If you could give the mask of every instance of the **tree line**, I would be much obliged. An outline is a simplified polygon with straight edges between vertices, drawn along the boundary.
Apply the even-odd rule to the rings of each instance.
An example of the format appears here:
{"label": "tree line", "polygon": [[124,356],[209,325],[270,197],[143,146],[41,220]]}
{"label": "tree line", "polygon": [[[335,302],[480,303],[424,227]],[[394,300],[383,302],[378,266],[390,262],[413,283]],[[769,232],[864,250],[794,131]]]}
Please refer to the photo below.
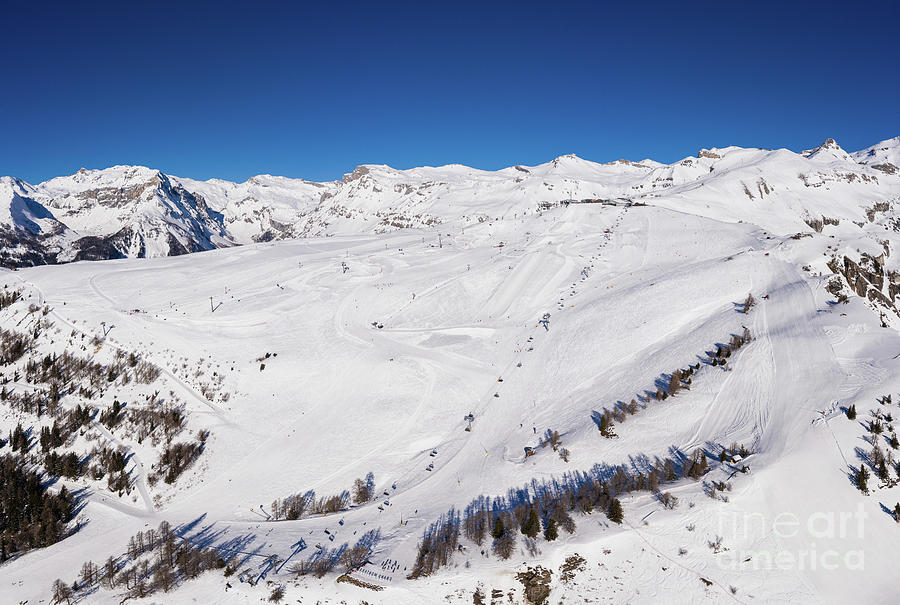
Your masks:
{"label": "tree line", "polygon": [[0,460],[0,562],[26,549],[49,546],[62,539],[66,532],[66,524],[73,518],[74,498],[64,486],[56,493],[49,491],[38,473],[26,468],[22,456],[4,455]]}
{"label": "tree line", "polygon": [[[657,387],[655,391],[647,391],[646,400],[664,401],[671,396],[675,396],[683,390],[690,390],[694,374],[700,370],[701,362],[694,364],[689,364],[687,368],[677,368],[666,378],[662,377],[656,380]],[[615,423],[624,423],[628,416],[636,414],[641,408],[636,396],[629,403],[619,402],[611,409],[604,409],[602,413],[594,412],[594,418],[600,432],[604,437],[611,438],[616,436],[614,429]],[[726,365],[731,355],[752,339],[749,329],[744,327],[741,335],[733,334],[727,344],[717,344],[714,350],[706,352],[706,363],[713,367]]]}
{"label": "tree line", "polygon": [[707,454],[698,448],[692,454],[677,461],[670,458],[659,460],[647,471],[628,470],[625,466],[596,467],[589,473],[582,472],[566,473],[562,479],[539,483],[535,480],[522,488],[509,490],[507,495],[493,498],[482,496],[472,501],[461,514],[453,508],[427,527],[418,545],[416,561],[408,578],[413,579],[430,575],[450,562],[454,553],[463,549],[460,539],[460,530],[464,538],[480,548],[490,538],[490,548],[481,550],[484,555],[489,551],[503,560],[512,556],[521,534],[524,548],[532,555],[536,554],[539,535],[546,541],[556,540],[561,530],[571,534],[577,529],[573,515],[587,515],[602,511],[612,523],[623,523],[624,512],[619,496],[634,491],[650,491],[666,506],[672,509],[678,502],[672,495],[660,491],[660,485],[687,477],[698,481],[708,470]]}

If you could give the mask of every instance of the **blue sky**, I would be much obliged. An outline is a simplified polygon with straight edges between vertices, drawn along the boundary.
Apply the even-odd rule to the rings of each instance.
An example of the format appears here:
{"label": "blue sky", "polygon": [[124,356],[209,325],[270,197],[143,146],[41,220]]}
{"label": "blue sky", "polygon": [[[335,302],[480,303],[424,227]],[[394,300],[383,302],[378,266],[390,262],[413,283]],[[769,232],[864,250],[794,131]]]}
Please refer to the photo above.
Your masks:
{"label": "blue sky", "polygon": [[704,147],[733,145],[804,149],[831,137],[851,151],[900,134],[900,11],[894,3],[639,2],[443,3],[238,2],[64,3],[6,0],[0,42],[0,172],[37,182],[84,167],[100,168],[116,164],[145,164],[181,176],[243,180],[259,172],[321,180],[335,179],[362,163],[384,163],[400,168],[458,162],[486,169],[543,162],[569,152],[594,161],[649,158],[671,163]]}

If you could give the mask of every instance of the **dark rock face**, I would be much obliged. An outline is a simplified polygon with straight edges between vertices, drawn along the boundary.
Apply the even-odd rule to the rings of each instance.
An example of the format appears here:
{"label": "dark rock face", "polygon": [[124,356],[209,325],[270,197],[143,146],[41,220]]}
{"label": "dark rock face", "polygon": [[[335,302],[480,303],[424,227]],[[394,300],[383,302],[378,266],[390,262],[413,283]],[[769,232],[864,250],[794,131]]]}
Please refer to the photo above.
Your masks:
{"label": "dark rock face", "polygon": [[78,250],[73,260],[76,261],[87,260],[91,261],[124,258],[125,256],[119,249],[116,243],[121,234],[116,235],[104,238],[95,236],[89,236],[79,239],[75,244]]}
{"label": "dark rock face", "polygon": [[48,249],[44,244],[41,237],[23,230],[13,229],[0,224],[0,266],[12,269],[48,264],[55,264],[58,252]]}
{"label": "dark rock face", "polygon": [[892,271],[886,271],[884,267],[884,254],[877,257],[862,253],[859,263],[845,256],[840,262],[837,258],[832,258],[828,265],[831,270],[843,276],[854,293],[871,301],[876,302],[900,315],[900,311],[895,305],[896,298],[900,293],[900,274]]}

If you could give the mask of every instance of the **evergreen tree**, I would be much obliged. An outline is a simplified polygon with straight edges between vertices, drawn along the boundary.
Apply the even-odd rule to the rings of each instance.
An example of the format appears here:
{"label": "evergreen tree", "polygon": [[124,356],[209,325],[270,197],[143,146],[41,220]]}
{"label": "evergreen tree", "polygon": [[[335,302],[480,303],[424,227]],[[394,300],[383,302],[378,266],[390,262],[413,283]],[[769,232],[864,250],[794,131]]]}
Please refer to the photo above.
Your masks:
{"label": "evergreen tree", "polygon": [[898,502],[895,506],[893,510],[893,515],[896,522],[900,523],[900,502]]}
{"label": "evergreen tree", "polygon": [[856,417],[857,412],[856,411],[855,404],[853,404],[848,407],[846,414],[849,420],[854,420]]}
{"label": "evergreen tree", "polygon": [[609,509],[608,513],[608,517],[613,523],[621,524],[624,518],[624,515],[621,503],[618,498],[614,498],[611,503]]}
{"label": "evergreen tree", "polygon": [[497,539],[501,538],[505,532],[504,524],[500,515],[495,518],[495,522],[491,532],[492,538]]}
{"label": "evergreen tree", "polygon": [[537,511],[535,507],[531,507],[530,512],[526,520],[523,524],[521,529],[522,533],[530,538],[534,539],[540,531],[540,522]]}
{"label": "evergreen tree", "polygon": [[855,477],[858,488],[864,493],[868,493],[867,482],[870,476],[869,472],[865,465],[861,465],[859,471],[857,472]]}
{"label": "evergreen tree", "polygon": [[550,518],[545,522],[544,536],[545,540],[550,541],[556,540],[558,536],[558,532],[557,523],[554,519]]}

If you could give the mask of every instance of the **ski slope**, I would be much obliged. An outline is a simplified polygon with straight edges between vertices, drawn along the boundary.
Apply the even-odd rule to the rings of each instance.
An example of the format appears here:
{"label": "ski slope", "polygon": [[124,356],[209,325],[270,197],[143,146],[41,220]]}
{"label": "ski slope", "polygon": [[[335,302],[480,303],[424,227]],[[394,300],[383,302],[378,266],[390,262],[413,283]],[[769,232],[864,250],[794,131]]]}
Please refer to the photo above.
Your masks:
{"label": "ski slope", "polygon": [[[288,585],[288,597],[392,603],[470,602],[477,583],[504,590],[518,586],[510,570],[530,560],[518,550],[508,562],[482,557],[474,544],[432,579],[406,580],[422,530],[451,507],[462,508],[478,495],[501,496],[509,489],[561,478],[565,473],[623,464],[636,469],[676,453],[743,442],[754,451],[749,475],[713,461],[708,479],[732,480],[728,503],[706,497],[702,483],[686,480],[667,487],[682,503],[669,511],[644,491],[624,497],[626,524],[614,526],[601,514],[576,518],[577,532],[541,546],[540,564],[555,568],[573,551],[588,558],[590,566],[574,585],[554,584],[551,603],[585,598],[630,603],[891,602],[894,521],[880,509],[900,498],[898,487],[862,496],[846,476],[861,430],[837,411],[855,400],[866,408],[882,393],[896,392],[898,337],[858,298],[839,308],[823,288],[824,248],[835,244],[828,231],[799,240],[695,206],[664,203],[657,206],[575,205],[475,224],[441,224],[441,247],[433,230],[297,239],[172,257],[37,267],[1,274],[6,283],[22,285],[68,327],[93,334],[110,325],[104,346],[140,351],[163,369],[167,385],[188,403],[192,425],[213,432],[198,465],[155,503],[144,481],[146,461],[135,451],[136,502],[122,502],[100,491],[89,494],[80,531],[61,542],[0,566],[5,602],[47,600],[52,578],[75,578],[82,562],[120,552],[130,535],[165,519],[184,528],[184,536],[242,553],[253,567],[272,555],[291,560],[297,540],[338,546],[377,526],[383,537],[362,579],[386,587],[381,593],[309,577],[295,584],[285,566],[266,577]],[[376,501],[332,515],[274,522],[265,519],[271,500],[312,489],[319,495],[338,494],[371,470],[376,478]],[[702,363],[691,389],[663,403],[647,398],[661,375],[696,362],[745,326],[755,338],[732,358],[728,371]],[[758,570],[731,555],[741,552],[862,551],[863,570],[782,567]],[[786,535],[772,530],[772,521],[789,512],[805,522],[816,515],[855,513],[859,505],[867,516],[862,535]],[[212,572],[150,602],[256,602],[269,593],[242,583],[225,593],[223,578]],[[639,396],[643,409],[616,427],[617,439],[601,438],[592,414]],[[204,366],[223,373],[227,402],[208,400],[187,369]],[[524,447],[537,447],[547,429],[558,431],[571,456],[567,463],[547,447],[525,460]],[[118,603],[115,591],[99,590],[84,602]],[[713,554],[705,542],[722,534],[729,553]],[[759,303],[746,315],[740,305],[751,291]],[[385,574],[378,563],[398,560],[401,569]],[[544,313],[551,313],[548,331],[537,323]],[[472,432],[464,431],[469,412],[475,416]]]}

